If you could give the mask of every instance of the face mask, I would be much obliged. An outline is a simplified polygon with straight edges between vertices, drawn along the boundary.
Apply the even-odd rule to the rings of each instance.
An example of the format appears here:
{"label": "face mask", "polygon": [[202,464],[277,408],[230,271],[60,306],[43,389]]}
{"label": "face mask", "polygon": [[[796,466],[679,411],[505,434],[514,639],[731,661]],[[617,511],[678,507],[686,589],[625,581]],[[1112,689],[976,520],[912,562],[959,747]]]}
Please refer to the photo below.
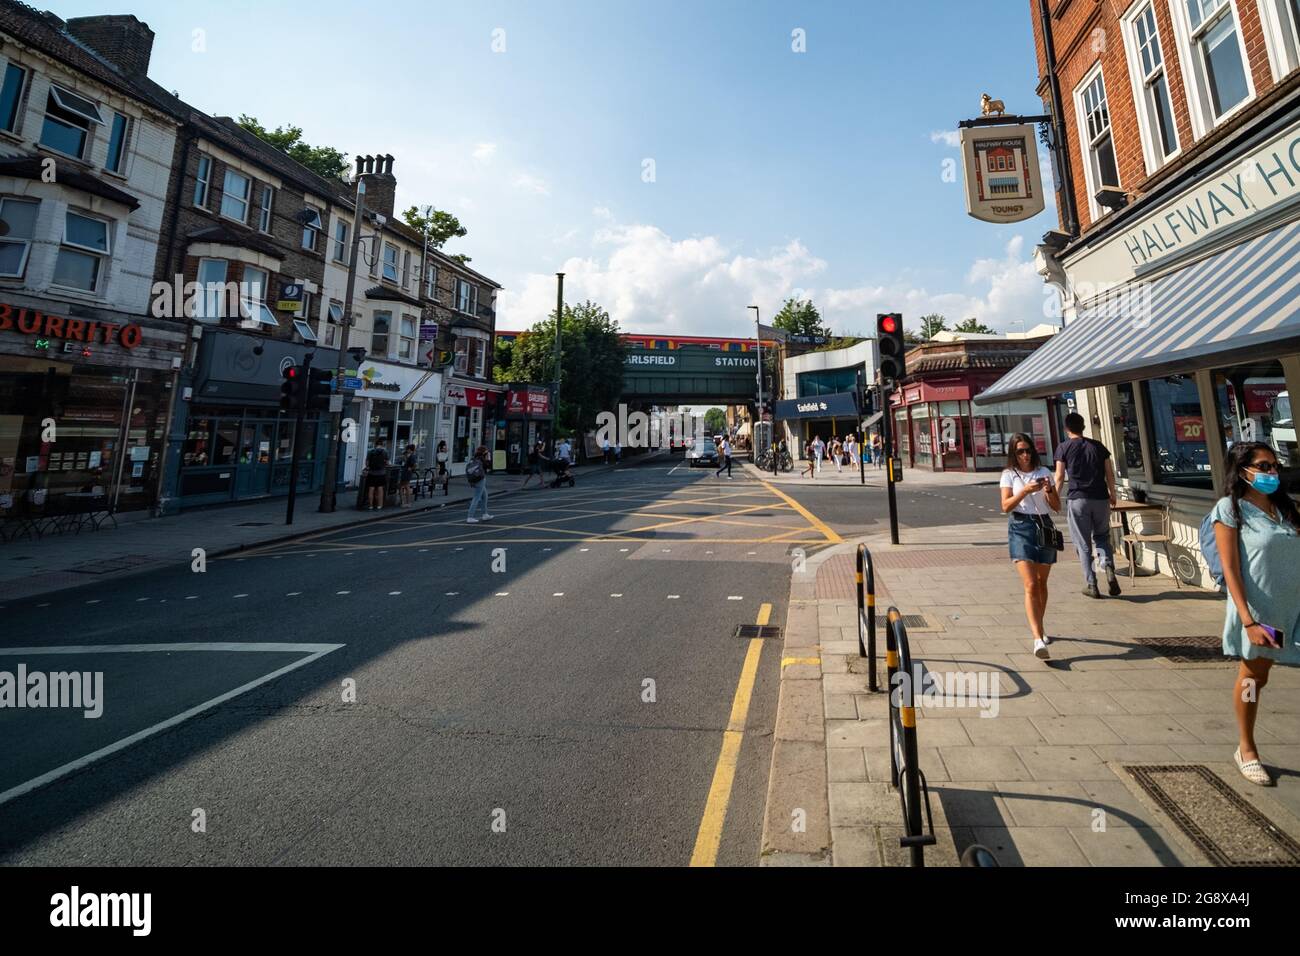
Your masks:
{"label": "face mask", "polygon": [[1270,495],[1275,492],[1280,488],[1280,479],[1278,475],[1262,472],[1258,472],[1250,483],[1253,488],[1263,494]]}

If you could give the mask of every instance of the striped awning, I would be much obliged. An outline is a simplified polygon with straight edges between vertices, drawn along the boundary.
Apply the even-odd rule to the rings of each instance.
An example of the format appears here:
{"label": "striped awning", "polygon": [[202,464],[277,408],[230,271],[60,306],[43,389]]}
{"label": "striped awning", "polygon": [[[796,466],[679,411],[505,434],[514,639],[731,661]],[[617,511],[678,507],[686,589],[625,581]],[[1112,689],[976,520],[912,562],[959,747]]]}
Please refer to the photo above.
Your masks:
{"label": "striped awning", "polygon": [[1071,390],[1160,377],[1249,360],[1275,357],[1291,348],[1300,351],[1300,222],[1293,222],[1155,280],[1130,284],[1084,311],[1060,333],[973,400],[977,404],[1048,396]]}

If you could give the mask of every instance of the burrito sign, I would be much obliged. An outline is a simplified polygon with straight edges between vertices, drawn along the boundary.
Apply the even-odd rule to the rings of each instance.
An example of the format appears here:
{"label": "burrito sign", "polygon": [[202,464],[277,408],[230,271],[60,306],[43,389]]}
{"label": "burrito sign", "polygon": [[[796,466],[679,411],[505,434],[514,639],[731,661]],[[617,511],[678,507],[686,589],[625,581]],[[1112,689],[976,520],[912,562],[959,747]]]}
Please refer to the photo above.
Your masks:
{"label": "burrito sign", "polygon": [[1037,149],[1036,128],[1032,125],[962,128],[959,132],[964,167],[968,214],[977,219],[993,223],[1012,223],[1030,219],[1046,209]]}

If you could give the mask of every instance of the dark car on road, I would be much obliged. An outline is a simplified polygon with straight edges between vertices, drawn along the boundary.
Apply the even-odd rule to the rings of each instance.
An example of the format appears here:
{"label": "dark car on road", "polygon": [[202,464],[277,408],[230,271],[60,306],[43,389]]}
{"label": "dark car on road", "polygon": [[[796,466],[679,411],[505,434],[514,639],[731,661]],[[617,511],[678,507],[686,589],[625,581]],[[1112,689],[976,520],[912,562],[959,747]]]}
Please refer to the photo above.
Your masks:
{"label": "dark car on road", "polygon": [[690,467],[702,466],[717,467],[720,462],[718,450],[713,441],[705,439],[698,441],[686,451],[686,458]]}

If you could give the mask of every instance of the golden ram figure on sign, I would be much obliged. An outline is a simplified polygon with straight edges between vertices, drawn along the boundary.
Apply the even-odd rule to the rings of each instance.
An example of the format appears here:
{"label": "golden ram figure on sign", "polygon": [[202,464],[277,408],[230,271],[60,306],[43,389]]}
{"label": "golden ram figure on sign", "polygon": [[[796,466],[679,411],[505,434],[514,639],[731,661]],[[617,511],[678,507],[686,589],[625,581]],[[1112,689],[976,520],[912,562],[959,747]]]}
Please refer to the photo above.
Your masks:
{"label": "golden ram figure on sign", "polygon": [[983,93],[981,101],[983,116],[990,116],[995,114],[1001,116],[1005,114],[1005,106],[1003,101],[992,99],[989,94]]}

